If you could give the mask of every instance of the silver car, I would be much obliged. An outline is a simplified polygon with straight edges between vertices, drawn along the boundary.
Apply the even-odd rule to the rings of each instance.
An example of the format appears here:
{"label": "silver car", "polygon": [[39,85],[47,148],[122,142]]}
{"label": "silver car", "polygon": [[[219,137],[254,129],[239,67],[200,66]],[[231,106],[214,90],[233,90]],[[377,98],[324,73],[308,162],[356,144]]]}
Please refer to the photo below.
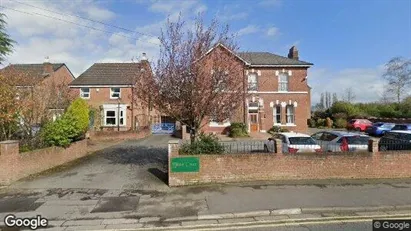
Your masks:
{"label": "silver car", "polygon": [[368,150],[368,145],[370,138],[369,136],[356,133],[341,131],[323,131],[315,133],[311,136],[317,143],[325,152],[345,152],[364,151]]}
{"label": "silver car", "polygon": [[[282,153],[292,153],[290,154],[299,153],[303,153],[322,152],[321,147],[308,135],[300,133],[290,132],[285,133],[280,133],[275,136],[282,141]],[[273,138],[269,138],[264,144],[264,150],[267,152],[277,152]]]}

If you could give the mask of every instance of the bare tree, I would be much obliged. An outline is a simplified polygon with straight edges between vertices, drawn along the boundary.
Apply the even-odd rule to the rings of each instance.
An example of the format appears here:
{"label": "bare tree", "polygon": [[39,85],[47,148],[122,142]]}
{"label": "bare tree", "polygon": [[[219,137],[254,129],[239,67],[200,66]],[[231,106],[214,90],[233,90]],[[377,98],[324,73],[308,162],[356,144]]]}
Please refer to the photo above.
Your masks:
{"label": "bare tree", "polygon": [[337,103],[335,102],[339,102],[338,101],[337,93],[333,93],[332,100],[332,104]]}
{"label": "bare tree", "polygon": [[154,67],[154,75],[151,79],[147,75],[137,74],[140,78],[137,82],[135,91],[138,98],[142,99],[155,107],[162,113],[172,117],[188,126],[191,132],[191,142],[195,140],[200,129],[207,124],[209,118],[221,121],[231,117],[233,112],[237,110],[244,101],[245,93],[245,81],[243,69],[243,65],[234,54],[238,49],[235,42],[234,35],[230,34],[227,26],[221,26],[214,19],[209,26],[205,25],[201,14],[195,20],[194,28],[187,27],[180,17],[176,22],[168,21],[165,28],[160,37],[160,53],[158,62]]}
{"label": "bare tree", "polygon": [[385,66],[386,69],[384,75],[383,73],[383,77],[388,83],[387,89],[389,93],[394,94],[398,103],[400,103],[406,89],[409,89],[411,86],[411,59],[406,59],[402,57],[393,57]]}
{"label": "bare tree", "polygon": [[352,103],[356,98],[356,96],[352,88],[353,87],[349,87],[349,88],[344,89],[344,92],[342,96],[342,100],[348,102]]}

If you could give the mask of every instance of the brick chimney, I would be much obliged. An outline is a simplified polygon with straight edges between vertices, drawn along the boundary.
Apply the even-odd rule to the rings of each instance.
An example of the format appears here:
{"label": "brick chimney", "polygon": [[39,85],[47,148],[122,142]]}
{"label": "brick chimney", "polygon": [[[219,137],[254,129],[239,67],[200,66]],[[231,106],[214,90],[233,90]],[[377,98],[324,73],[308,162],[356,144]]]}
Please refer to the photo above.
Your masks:
{"label": "brick chimney", "polygon": [[53,73],[54,69],[53,71],[53,67],[49,60],[49,59],[48,55],[46,58],[45,56],[45,60],[43,64],[43,73],[45,74],[49,74]]}
{"label": "brick chimney", "polygon": [[292,46],[289,51],[288,56],[288,58],[292,59],[299,60],[299,56],[298,49],[297,50],[296,46]]}

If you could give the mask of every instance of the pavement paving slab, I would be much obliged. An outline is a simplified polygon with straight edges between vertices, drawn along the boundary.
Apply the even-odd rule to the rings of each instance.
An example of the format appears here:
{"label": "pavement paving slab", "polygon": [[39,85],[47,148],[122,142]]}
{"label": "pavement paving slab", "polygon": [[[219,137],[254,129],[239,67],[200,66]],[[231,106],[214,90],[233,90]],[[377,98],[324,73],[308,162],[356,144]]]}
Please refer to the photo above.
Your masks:
{"label": "pavement paving slab", "polygon": [[139,197],[104,197],[106,198],[101,198],[100,200],[95,207],[91,212],[91,213],[102,212],[110,212],[127,211],[131,211],[136,210],[138,205],[139,199]]}

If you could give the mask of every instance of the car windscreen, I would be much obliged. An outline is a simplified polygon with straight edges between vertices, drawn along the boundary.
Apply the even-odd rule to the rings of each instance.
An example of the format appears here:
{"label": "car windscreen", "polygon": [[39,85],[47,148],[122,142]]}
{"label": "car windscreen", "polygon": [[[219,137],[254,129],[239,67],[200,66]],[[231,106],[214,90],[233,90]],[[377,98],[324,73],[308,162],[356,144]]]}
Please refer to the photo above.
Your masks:
{"label": "car windscreen", "polygon": [[394,124],[382,124],[382,126],[380,127],[387,128],[392,128],[396,125]]}
{"label": "car windscreen", "polygon": [[348,143],[348,144],[359,145],[368,145],[369,137],[361,136],[344,136],[346,137],[341,137],[337,142],[337,143],[341,143],[343,138],[346,138]]}
{"label": "car windscreen", "polygon": [[314,139],[310,137],[289,137],[289,140],[290,144],[297,145],[315,145],[316,143]]}
{"label": "car windscreen", "polygon": [[373,126],[378,127],[380,127],[384,125],[384,123],[378,122],[376,123],[374,123]]}

